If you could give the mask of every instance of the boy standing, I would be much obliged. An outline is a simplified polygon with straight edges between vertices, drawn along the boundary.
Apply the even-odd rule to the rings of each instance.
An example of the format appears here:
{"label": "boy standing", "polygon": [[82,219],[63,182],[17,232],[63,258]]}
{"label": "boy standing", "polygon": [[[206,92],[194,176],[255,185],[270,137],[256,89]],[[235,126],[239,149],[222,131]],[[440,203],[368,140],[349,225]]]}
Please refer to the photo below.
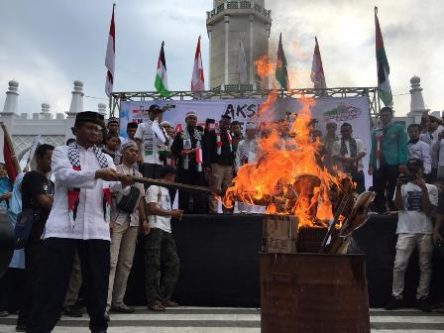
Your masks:
{"label": "boy standing", "polygon": [[[145,236],[145,286],[148,308],[153,311],[165,311],[167,307],[174,307],[179,305],[170,299],[176,285],[179,273],[180,261],[178,256],[175,242],[172,236],[171,223],[171,217],[181,219],[184,210],[172,209],[169,191],[166,187],[151,185],[146,192],[146,201],[148,205],[149,234]],[[175,178],[175,169],[166,165],[160,172],[160,179],[165,181],[174,182]]]}

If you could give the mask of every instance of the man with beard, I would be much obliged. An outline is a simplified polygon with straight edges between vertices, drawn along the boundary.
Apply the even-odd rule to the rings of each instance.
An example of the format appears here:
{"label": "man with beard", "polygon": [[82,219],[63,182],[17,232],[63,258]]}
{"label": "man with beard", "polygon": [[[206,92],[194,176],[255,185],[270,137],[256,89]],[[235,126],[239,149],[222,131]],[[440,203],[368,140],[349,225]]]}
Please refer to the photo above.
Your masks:
{"label": "man with beard", "polygon": [[[177,182],[194,185],[205,185],[205,181],[203,161],[203,151],[202,132],[196,128],[197,118],[195,112],[188,112],[185,117],[186,127],[184,130],[176,135],[171,148],[172,153],[178,157],[177,170]],[[183,191],[179,191],[179,208],[186,213],[207,213],[207,203],[206,196],[201,194],[193,194]]]}

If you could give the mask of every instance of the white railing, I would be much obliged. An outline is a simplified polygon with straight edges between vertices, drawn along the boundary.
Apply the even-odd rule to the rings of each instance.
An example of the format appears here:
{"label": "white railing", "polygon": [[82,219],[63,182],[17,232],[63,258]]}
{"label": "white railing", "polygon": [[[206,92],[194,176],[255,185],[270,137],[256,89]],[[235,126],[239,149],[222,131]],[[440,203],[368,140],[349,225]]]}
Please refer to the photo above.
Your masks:
{"label": "white railing", "polygon": [[252,1],[226,1],[218,6],[212,10],[207,12],[207,19],[210,19],[222,13],[227,10],[236,9],[252,9],[267,18],[271,20],[271,10],[268,10]]}

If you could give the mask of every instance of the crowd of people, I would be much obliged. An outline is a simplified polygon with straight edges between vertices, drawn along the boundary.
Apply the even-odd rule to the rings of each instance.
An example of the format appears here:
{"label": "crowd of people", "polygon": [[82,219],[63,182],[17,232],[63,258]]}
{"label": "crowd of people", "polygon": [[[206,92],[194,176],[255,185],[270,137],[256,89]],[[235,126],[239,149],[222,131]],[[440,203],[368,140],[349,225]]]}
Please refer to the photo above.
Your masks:
{"label": "crowd of people", "polygon": [[[135,309],[123,303],[138,237],[142,238],[145,257],[145,291],[148,308],[153,311],[162,311],[179,305],[171,298],[179,275],[180,263],[171,228],[171,218],[180,219],[184,213],[232,213],[235,207],[240,212],[261,212],[261,207],[239,203],[227,207],[220,204],[220,197],[232,183],[238,169],[243,165],[257,160],[258,138],[267,135],[267,129],[261,129],[254,123],[240,124],[224,114],[218,122],[207,118],[204,128],[199,126],[196,112],[188,112],[185,116],[185,126],[177,132],[170,122],[162,121],[163,109],[154,104],[148,108],[148,118],[141,123],[131,122],[127,124],[127,137],[119,136],[119,118],[109,118],[107,124],[100,114],[90,111],[78,113],[73,130],[74,139],[69,140],[65,146],[40,145],[35,152],[36,169],[16,178],[14,185],[8,180],[4,166],[0,164],[0,209],[7,210],[12,224],[23,217],[33,221],[22,249],[16,250],[8,272],[1,280],[3,290],[12,290],[0,296],[0,317],[18,309],[17,330],[35,333],[51,332],[61,314],[75,317],[83,315],[78,301],[81,285],[92,332],[106,332],[110,312],[133,313]],[[440,119],[425,114],[422,124],[411,124],[406,132],[403,126],[393,121],[393,109],[386,107],[380,110],[379,125],[373,132],[369,160],[369,172],[373,177],[373,189],[376,193],[375,210],[379,213],[399,211],[398,230],[393,285],[393,298],[387,308],[393,309],[401,305],[405,270],[414,248],[418,247],[421,273],[417,297],[423,311],[429,311],[428,296],[431,272],[432,243],[442,241],[439,231],[444,221],[442,194],[438,204],[439,182],[444,176],[444,129]],[[311,139],[320,143],[318,161],[334,172],[340,170],[348,174],[356,184],[355,191],[360,193],[366,190],[363,158],[367,153],[365,142],[354,136],[351,123],[342,123],[339,130],[336,122],[329,120],[323,134],[312,121]],[[194,193],[158,186],[135,183],[133,177],[142,177],[210,187],[216,195]],[[283,149],[294,149],[290,131],[292,115],[286,114],[276,124]],[[172,207],[177,195],[178,209]],[[47,178],[51,171],[54,178]]]}

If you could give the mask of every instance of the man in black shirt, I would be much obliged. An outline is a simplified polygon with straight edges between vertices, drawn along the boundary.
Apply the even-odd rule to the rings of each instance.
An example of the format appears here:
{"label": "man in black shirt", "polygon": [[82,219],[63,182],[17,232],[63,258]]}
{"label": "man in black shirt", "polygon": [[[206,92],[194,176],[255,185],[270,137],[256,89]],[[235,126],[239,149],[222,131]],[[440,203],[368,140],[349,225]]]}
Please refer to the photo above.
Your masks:
{"label": "man in black shirt", "polygon": [[47,144],[42,144],[35,151],[36,169],[25,174],[21,187],[22,197],[22,208],[23,214],[32,214],[33,218],[33,222],[30,235],[25,246],[25,271],[26,277],[24,302],[20,308],[16,331],[26,331],[26,322],[30,312],[34,291],[36,287],[35,282],[39,267],[39,257],[43,241],[41,239],[45,224],[53,203],[54,186],[53,182],[48,179],[47,175],[51,170],[51,158],[54,147]]}
{"label": "man in black shirt", "polygon": [[[208,144],[208,156],[207,166],[209,166],[210,180],[210,187],[217,193],[221,193],[221,196],[231,184],[233,177],[234,157],[235,157],[232,138],[229,129],[230,129],[231,119],[229,116],[223,115],[219,123],[219,128],[209,133]],[[218,204],[217,197],[213,197],[209,203],[210,213],[217,213],[217,206]],[[222,208],[225,214],[231,212],[231,207],[227,208],[223,206]]]}
{"label": "man in black shirt", "polygon": [[[177,181],[181,183],[204,186],[205,182],[203,163],[203,133],[196,127],[197,121],[197,115],[193,112],[187,112],[185,120],[186,124],[186,128],[175,136],[171,149],[172,153],[178,157],[177,170],[178,170]],[[201,194],[193,194],[183,191],[179,191],[179,209],[184,210],[185,213],[207,213],[207,203],[206,196]]]}

